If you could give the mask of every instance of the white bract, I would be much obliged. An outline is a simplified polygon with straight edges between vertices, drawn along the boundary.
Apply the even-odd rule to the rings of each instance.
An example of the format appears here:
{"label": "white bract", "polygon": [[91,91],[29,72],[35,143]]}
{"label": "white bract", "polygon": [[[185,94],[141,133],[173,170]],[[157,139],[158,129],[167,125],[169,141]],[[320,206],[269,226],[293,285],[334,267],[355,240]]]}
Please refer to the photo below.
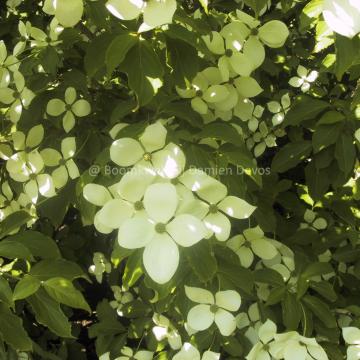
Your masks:
{"label": "white bract", "polygon": [[309,227],[314,229],[317,230],[323,230],[327,228],[327,223],[326,219],[317,216],[317,214],[313,211],[309,209],[306,209],[304,215],[304,219],[306,223],[301,223],[300,226],[301,229],[309,228]]}
{"label": "white bract", "polygon": [[152,352],[145,350],[140,350],[135,352],[130,348],[125,346],[121,351],[121,352],[123,355],[116,358],[114,359],[117,360],[134,360],[132,359],[141,360],[152,360],[153,358],[153,352]]}
{"label": "white bract", "polygon": [[194,287],[185,286],[185,291],[186,295],[190,300],[200,304],[193,307],[189,312],[187,318],[187,322],[190,327],[198,331],[202,331],[208,329],[215,321],[215,323],[223,336],[229,336],[236,330],[236,318],[230,313],[236,311],[240,308],[241,302],[241,297],[236,291],[232,290],[219,291],[214,295],[209,291],[205,289]]}
{"label": "white bract", "polygon": [[181,149],[177,145],[170,143],[165,146],[167,133],[166,129],[159,121],[146,128],[143,134],[139,137],[139,141],[132,138],[122,138],[113,142],[110,148],[110,159],[118,165],[126,167],[136,165],[142,166],[130,172],[129,179],[135,177],[143,176],[145,171],[148,176],[154,177],[156,173],[162,177],[171,179],[177,177],[184,169],[186,161],[185,156]]}
{"label": "white bract", "polygon": [[189,247],[195,244],[205,237],[206,233],[205,227],[201,221],[194,216],[187,214],[174,215],[179,203],[178,195],[175,186],[169,183],[156,183],[150,185],[146,190],[143,201],[144,210],[136,213],[132,218],[125,220],[119,229],[118,236],[118,241],[121,246],[129,249],[144,248],[143,259],[144,266],[150,277],[156,282],[160,284],[164,284],[170,280],[174,274],[179,264],[179,251],[177,245]]}
{"label": "white bract", "polygon": [[46,111],[49,115],[54,116],[59,116],[64,114],[62,121],[64,130],[68,133],[75,125],[75,117],[82,117],[86,116],[90,114],[91,108],[89,102],[83,99],[77,99],[76,90],[72,87],[68,87],[65,92],[65,101],[56,98],[49,101],[47,105]]}
{"label": "white bract", "polygon": [[110,0],[106,3],[106,7],[113,15],[122,20],[133,20],[138,18],[143,13],[143,24],[139,27],[139,32],[147,31],[165,24],[171,23],[172,19],[177,7],[176,0]]}
{"label": "white bract", "polygon": [[202,201],[194,203],[194,211],[198,211],[202,216],[203,221],[208,231],[208,237],[214,234],[219,241],[223,241],[227,240],[230,234],[231,224],[227,216],[239,219],[245,219],[249,218],[256,208],[248,203],[244,200],[234,196],[227,196],[227,187],[219,181],[211,177],[201,170],[193,169],[189,169],[179,177],[179,181],[190,190],[196,193],[198,197],[207,202],[206,204]]}
{"label": "white bract", "polygon": [[160,314],[155,313],[152,318],[155,325],[152,329],[153,334],[158,341],[163,341],[161,340],[167,339],[170,346],[173,350],[177,350],[181,348],[182,344],[182,341],[178,331],[173,327],[168,318]]}
{"label": "white bract", "polygon": [[283,121],[287,112],[289,111],[291,103],[290,98],[288,93],[282,96],[280,102],[274,101],[267,103],[268,110],[272,113],[274,114],[272,118],[272,124],[275,126],[280,125]]}
{"label": "white bract", "polygon": [[355,327],[344,327],[342,330],[342,334],[345,341],[348,346],[347,349],[347,360],[356,360],[360,359],[360,329],[359,329]]}
{"label": "white bract", "polygon": [[30,47],[39,47],[56,46],[62,42],[58,40],[59,36],[64,29],[61,25],[60,27],[58,20],[55,18],[53,18],[49,25],[49,29],[48,34],[42,30],[31,25],[30,32]]}
{"label": "white bract", "polygon": [[129,292],[119,286],[113,285],[115,286],[111,286],[114,296],[114,300],[109,302],[110,306],[115,309],[117,310],[117,313],[120,317],[122,314],[121,309],[122,309],[124,305],[134,300],[134,297],[131,292]]}
{"label": "white bract", "polygon": [[360,32],[360,5],[359,0],[325,0],[323,4],[323,16],[327,24],[331,30],[344,36],[349,38],[353,38],[357,34]]}
{"label": "white bract", "polygon": [[4,220],[7,216],[16,211],[20,210],[20,206],[18,202],[14,199],[14,196],[12,191],[7,181],[6,181],[1,184],[0,202],[0,221]]}
{"label": "white bract", "polygon": [[62,140],[61,145],[61,153],[56,150],[49,148],[43,149],[40,153],[43,159],[46,166],[58,166],[51,174],[54,184],[56,188],[61,188],[66,185],[69,178],[74,179],[80,176],[79,171],[77,166],[72,158],[75,154],[76,150],[76,143],[74,137],[69,137]]}
{"label": "white bract", "polygon": [[205,351],[201,357],[201,355],[199,351],[193,345],[189,343],[184,343],[184,344],[181,350],[177,354],[176,353],[172,359],[173,360],[219,360],[220,358],[220,354],[213,352],[209,350]]}
{"label": "white bract", "polygon": [[263,232],[258,225],[257,227],[244,230],[243,235],[237,235],[232,238],[227,242],[227,246],[235,252],[239,257],[241,265],[247,268],[250,267],[253,262],[255,254],[262,259],[269,260],[275,257],[279,253],[275,247],[268,238],[265,237]]}
{"label": "white bract", "polygon": [[95,252],[93,256],[93,263],[94,264],[89,267],[88,271],[95,276],[97,281],[100,283],[102,282],[104,272],[105,273],[110,273],[111,271],[111,264],[106,258],[104,254],[100,252]]}
{"label": "white bract", "polygon": [[297,74],[298,76],[293,77],[289,80],[289,84],[294,87],[299,88],[301,88],[302,93],[303,92],[307,92],[310,88],[312,83],[316,80],[318,76],[318,72],[314,70],[313,71],[307,70],[304,66],[300,65],[299,65],[297,69]]}
{"label": "white bract", "polygon": [[0,93],[1,95],[1,90],[2,88],[6,88],[10,83],[11,79],[11,72],[17,71],[19,67],[20,64],[16,57],[12,55],[8,55],[7,49],[5,44],[3,40],[1,40],[0,43]]}
{"label": "white bract", "polygon": [[246,312],[239,313],[236,317],[236,323],[238,329],[246,329],[244,334],[250,341],[254,345],[259,341],[258,332],[259,328],[261,325],[259,308],[257,303],[251,304]]}
{"label": "white bract", "polygon": [[81,19],[83,12],[83,0],[44,0],[43,11],[50,15],[54,15],[57,20],[62,26],[67,27],[72,27],[76,25]]}

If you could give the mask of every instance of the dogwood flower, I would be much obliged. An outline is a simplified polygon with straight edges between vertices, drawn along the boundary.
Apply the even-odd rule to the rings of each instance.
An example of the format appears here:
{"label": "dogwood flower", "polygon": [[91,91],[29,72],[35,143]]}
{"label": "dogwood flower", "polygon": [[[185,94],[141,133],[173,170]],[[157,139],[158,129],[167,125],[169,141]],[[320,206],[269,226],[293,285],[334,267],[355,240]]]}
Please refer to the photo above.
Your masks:
{"label": "dogwood flower", "polygon": [[75,117],[82,117],[86,116],[90,113],[91,109],[89,102],[84,99],[80,99],[76,100],[77,98],[76,90],[72,87],[68,87],[65,92],[65,101],[56,98],[49,101],[47,105],[46,111],[49,115],[54,116],[59,116],[64,113],[63,120],[63,126],[64,130],[68,133],[75,125]]}
{"label": "dogwood flower", "polygon": [[100,252],[95,252],[93,256],[93,263],[94,264],[89,267],[89,273],[95,275],[97,281],[100,283],[102,282],[104,272],[105,273],[110,273],[111,271],[111,264],[106,258],[104,254]]}
{"label": "dogwood flower", "polygon": [[358,328],[354,327],[344,327],[342,330],[342,334],[345,341],[348,346],[347,349],[347,359],[350,360],[356,360],[360,359],[360,331]]}
{"label": "dogwood flower", "polygon": [[310,89],[311,83],[312,83],[316,80],[318,76],[318,72],[314,70],[312,71],[307,70],[304,66],[300,65],[299,65],[297,69],[297,74],[298,76],[293,77],[289,80],[289,84],[294,87],[301,88],[301,91],[305,93],[306,92]]}
{"label": "dogwood flower", "polygon": [[272,113],[274,114],[272,118],[272,123],[275,127],[276,126],[282,123],[284,119],[287,112],[289,111],[291,103],[290,98],[288,93],[282,96],[280,102],[274,101],[267,103],[268,110]]}
{"label": "dogwood flower", "polygon": [[255,207],[249,204],[244,200],[234,196],[227,196],[227,187],[217,180],[211,177],[201,170],[193,169],[189,169],[182,174],[179,178],[179,181],[189,189],[197,194],[201,199],[205,200],[208,204],[201,202],[196,205],[202,209],[206,209],[203,221],[208,231],[208,237],[214,234],[219,241],[223,241],[227,240],[230,234],[231,226],[230,220],[225,215],[238,219],[245,219],[249,217],[255,209]]}
{"label": "dogwood flower", "polygon": [[130,360],[134,359],[139,360],[152,360],[153,358],[153,352],[145,350],[140,350],[135,353],[134,352],[131,348],[125,346],[121,351],[121,352],[123,355],[116,358],[115,360]]}
{"label": "dogwood flower", "polygon": [[16,211],[20,210],[20,206],[16,200],[15,201],[13,193],[9,185],[8,181],[4,181],[1,186],[0,201],[0,221],[4,220],[7,216]]}
{"label": "dogwood flower", "polygon": [[0,88],[0,102],[1,102],[7,105],[11,105],[8,114],[9,119],[14,123],[18,122],[21,116],[23,109],[28,107],[35,96],[33,92],[25,86],[25,80],[23,76],[19,71],[15,71],[13,74],[15,89],[7,87],[4,88]]}
{"label": "dogwood flower", "polygon": [[[8,88],[6,87],[10,84],[11,78],[11,72],[17,71],[19,67],[20,64],[14,55],[8,55],[8,54],[5,43],[2,39],[0,42],[0,89],[3,88]],[[1,90],[0,93],[1,95]]]}
{"label": "dogwood flower", "polygon": [[308,228],[310,227],[316,230],[322,230],[326,229],[327,225],[327,220],[321,217],[317,217],[317,214],[313,211],[309,209],[306,209],[304,215],[304,219],[306,223],[301,223],[300,226],[301,229]]}
{"label": "dogwood flower", "polygon": [[199,351],[192,344],[188,343],[184,343],[183,347],[182,348],[178,353],[174,355],[173,360],[219,360],[220,358],[220,354],[213,352],[209,350],[205,351],[202,356],[201,356]]}
{"label": "dogwood flower", "polygon": [[246,312],[239,313],[236,317],[236,324],[238,329],[246,329],[244,334],[250,341],[254,346],[259,340],[258,332],[261,325],[260,315],[259,308],[257,303],[251,304]]}
{"label": "dogwood flower", "polygon": [[179,201],[175,186],[169,183],[156,183],[150,185],[146,190],[143,201],[144,210],[137,213],[131,218],[126,220],[119,228],[118,237],[119,245],[125,248],[132,249],[145,247],[143,255],[143,260],[144,266],[150,277],[156,282],[160,284],[164,284],[170,280],[174,274],[179,264],[179,251],[177,245],[189,247],[195,244],[205,237],[206,230],[202,222],[194,216],[187,214],[174,215]]}
{"label": "dogwood flower", "polygon": [[187,322],[190,327],[198,331],[202,331],[207,329],[215,322],[220,331],[223,336],[230,336],[236,328],[236,318],[229,312],[235,312],[240,308],[241,302],[241,297],[236,291],[232,290],[220,291],[216,293],[214,298],[212,293],[205,289],[194,287],[185,286],[185,291],[186,295],[190,300],[199,304],[190,309],[187,318]]}
{"label": "dogwood flower", "polygon": [[331,30],[344,36],[349,38],[353,38],[357,34],[360,32],[360,8],[358,0],[325,0],[323,4],[323,10],[322,14],[327,24]]}
{"label": "dogwood flower", "polygon": [[133,20],[137,18],[143,13],[143,24],[139,27],[139,32],[147,31],[165,24],[171,23],[172,19],[177,7],[176,0],[147,0],[149,1],[141,0],[110,0],[106,3],[106,7],[113,15],[121,20]]}
{"label": "dogwood flower", "polygon": [[227,242],[227,246],[235,252],[239,257],[241,265],[247,268],[250,267],[253,262],[254,258],[254,254],[258,256],[262,259],[266,259],[269,260],[275,257],[279,253],[275,247],[264,235],[263,231],[262,231],[258,225],[257,227],[244,230],[242,235],[237,235],[232,238]]}
{"label": "dogwood flower", "polygon": [[167,339],[170,346],[173,350],[177,350],[181,348],[182,344],[181,336],[180,336],[178,331],[173,327],[168,318],[160,314],[155,313],[152,318],[155,325],[152,329],[152,331],[157,341],[161,341]]}
{"label": "dogwood flower", "polygon": [[61,40],[57,40],[64,29],[61,25],[60,27],[58,20],[54,17],[50,22],[48,34],[42,30],[36,27],[31,26],[30,33],[30,45],[33,49],[33,47],[37,47],[41,48],[42,47],[55,46],[61,43]]}
{"label": "dogwood flower", "polygon": [[[177,145],[170,143],[165,146],[167,133],[165,127],[159,122],[158,122],[147,127],[142,135],[139,137],[139,141],[131,138],[121,138],[113,142],[110,148],[110,159],[118,165],[127,167],[138,164],[147,170],[145,171],[146,175],[151,176],[152,170],[162,177],[171,179],[177,177],[184,169],[186,160],[183,152]],[[137,176],[135,170],[130,172],[129,178],[132,178],[132,175]],[[140,171],[138,175],[143,174]]]}
{"label": "dogwood flower", "polygon": [[18,26],[18,30],[20,34],[21,37],[19,42],[15,45],[13,52],[14,56],[16,56],[23,52],[26,47],[27,43],[30,41],[30,37],[32,25],[29,21],[24,22],[20,20]]}
{"label": "dogwood flower", "polygon": [[83,12],[83,0],[55,0],[57,1],[49,0],[44,0],[43,11],[50,15],[54,15],[57,20],[62,26],[67,27],[72,27],[76,25],[81,19]]}
{"label": "dogwood flower", "polygon": [[43,159],[46,166],[58,166],[51,174],[54,184],[56,188],[61,188],[67,184],[68,178],[74,179],[80,176],[79,171],[77,166],[72,158],[76,151],[76,143],[74,137],[69,137],[62,140],[61,145],[61,153],[56,150],[49,148],[43,149],[40,153]]}
{"label": "dogwood flower", "polygon": [[134,300],[134,296],[130,292],[126,291],[122,288],[119,286],[113,285],[115,286],[111,286],[111,290],[113,291],[114,296],[114,300],[109,302],[109,305],[113,308],[117,310],[118,315],[122,314],[121,313],[121,310],[124,305]]}
{"label": "dogwood flower", "polygon": [[271,359],[269,352],[270,347],[269,343],[273,340],[275,335],[277,331],[277,327],[272,321],[268,319],[264,324],[260,326],[258,330],[258,334],[259,342],[255,344],[249,353],[246,357],[247,360],[257,360],[262,359],[267,360]]}

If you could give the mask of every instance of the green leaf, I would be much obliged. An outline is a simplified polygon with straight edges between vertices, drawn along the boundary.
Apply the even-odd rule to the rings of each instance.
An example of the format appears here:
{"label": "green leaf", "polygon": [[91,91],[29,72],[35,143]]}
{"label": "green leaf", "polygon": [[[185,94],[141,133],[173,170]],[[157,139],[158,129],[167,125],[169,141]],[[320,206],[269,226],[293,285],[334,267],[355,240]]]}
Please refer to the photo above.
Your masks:
{"label": "green leaf", "polygon": [[310,141],[299,141],[297,142],[289,143],[282,147],[278,153],[277,153],[273,159],[271,167],[273,171],[278,172],[284,172],[294,167],[309,156],[311,152],[312,148]]}
{"label": "green leaf", "polygon": [[317,123],[317,126],[322,125],[327,125],[332,124],[343,121],[345,118],[345,116],[341,113],[337,111],[328,111],[323,115]]}
{"label": "green leaf", "polygon": [[359,60],[360,51],[359,50],[360,43],[357,37],[350,39],[339,34],[336,34],[335,44],[336,52],[335,73],[339,81],[340,81],[344,73],[349,70],[349,69],[355,62]]}
{"label": "green leaf", "polygon": [[305,173],[306,181],[309,191],[310,197],[316,200],[321,199],[327,191],[330,185],[330,178],[328,175],[328,168],[322,169],[317,169],[315,162],[310,162],[305,169]]}
{"label": "green leaf", "polygon": [[223,122],[215,122],[217,123],[212,123],[205,126],[202,131],[197,134],[196,135],[198,139],[211,138],[224,141],[236,145],[240,145],[244,143],[240,135],[236,132],[232,126],[227,124]]}
{"label": "green leaf", "polygon": [[10,307],[12,307],[14,306],[13,297],[12,291],[7,280],[3,277],[0,274],[0,301]]}
{"label": "green leaf", "polygon": [[123,285],[125,288],[129,288],[133,286],[143,274],[142,263],[142,251],[138,250],[132,253],[128,258],[126,264],[124,272],[122,279]]}
{"label": "green leaf", "polygon": [[[201,241],[186,251],[186,256],[190,266],[198,278],[201,282],[205,283],[209,281],[213,278],[217,271],[217,262],[213,252],[213,250],[209,241]],[[201,261],[198,260],[201,259]]]}
{"label": "green leaf", "polygon": [[306,95],[301,95],[293,105],[286,115],[284,122],[285,126],[291,125],[295,126],[301,124],[301,122],[308,120],[315,119],[321,112],[330,107],[329,103],[321,100],[315,99],[311,97]]}
{"label": "green leaf", "polygon": [[126,55],[131,48],[137,43],[138,39],[136,36],[128,34],[120,34],[113,39],[110,44],[106,51],[105,57],[105,61],[109,77],[113,72],[123,61]]}
{"label": "green leaf", "polygon": [[56,277],[63,277],[69,280],[72,280],[81,277],[85,279],[89,278],[77,264],[64,259],[57,259],[55,260],[44,260],[37,263],[32,267],[29,274],[37,278],[41,281],[45,281],[51,278]]}
{"label": "green leaf", "polygon": [[32,342],[22,325],[22,320],[17,316],[12,313],[5,305],[0,303],[0,322],[1,324],[0,329],[0,333],[5,342],[12,346],[15,349],[19,351],[32,351]]}
{"label": "green leaf", "polygon": [[58,247],[53,239],[39,232],[35,231],[28,230],[9,237],[9,241],[17,242],[25,246],[29,249],[33,256],[36,256],[45,259],[55,259],[61,257]]}
{"label": "green leaf", "polygon": [[11,259],[19,258],[31,261],[34,260],[34,259],[30,251],[27,247],[20,243],[14,241],[8,240],[4,240],[0,241],[0,257],[3,257]]}
{"label": "green leaf", "polygon": [[334,123],[336,124],[326,125],[321,125],[316,128],[312,139],[313,148],[315,153],[317,153],[330,145],[334,144],[337,140],[341,132],[342,126],[343,128],[343,123]]}
{"label": "green leaf", "polygon": [[41,283],[38,279],[29,275],[25,275],[16,285],[14,290],[13,299],[14,301],[24,299],[35,293],[40,287]]}
{"label": "green leaf", "polygon": [[355,147],[353,143],[353,137],[345,132],[342,132],[336,144],[335,151],[335,157],[337,160],[339,168],[344,172],[345,176],[350,175],[350,172],[354,169],[354,165],[356,158],[356,152]]}
{"label": "green leaf", "polygon": [[311,295],[307,295],[302,298],[303,303],[307,306],[320,321],[322,321],[325,326],[329,328],[333,328],[337,327],[337,323],[335,318],[328,306],[328,305],[316,297]]}
{"label": "green leaf", "polygon": [[332,267],[329,263],[321,262],[313,262],[308,265],[300,275],[298,280],[297,287],[297,297],[298,299],[302,297],[306,292],[309,286],[309,281],[313,278],[311,277],[324,275],[332,273],[334,271]]}
{"label": "green leaf", "polygon": [[296,330],[298,327],[299,323],[301,319],[301,309],[299,301],[296,298],[295,294],[294,294],[287,292],[285,295],[284,299],[282,302],[282,310],[283,322],[287,329],[288,330]]}
{"label": "green leaf", "polygon": [[73,338],[71,331],[71,326],[67,318],[64,314],[60,307],[59,303],[54,300],[46,293],[44,289],[38,289],[40,290],[26,299],[31,306],[34,312],[37,321],[43,325],[47,327],[56,334],[61,337],[69,338]]}
{"label": "green leaf", "polygon": [[22,211],[17,211],[11,214],[4,219],[0,224],[0,239],[8,235],[18,228],[27,223],[32,217],[27,211],[21,210]]}
{"label": "green leaf", "polygon": [[122,64],[122,71],[127,72],[129,86],[136,94],[139,106],[143,106],[150,102],[153,97],[157,92],[158,88],[162,86],[163,68],[158,56],[148,42],[143,41],[139,41],[127,54],[125,59]]}
{"label": "green leaf", "polygon": [[44,282],[43,285],[48,294],[57,301],[70,307],[82,309],[91,313],[91,309],[84,298],[81,292],[75,288],[71,281],[65,278],[61,277],[55,277],[57,278],[52,278]]}
{"label": "green leaf", "polygon": [[284,281],[281,275],[276,271],[272,269],[260,269],[254,271],[254,278],[255,282],[258,282],[271,285],[274,286],[282,286],[284,285]]}
{"label": "green leaf", "polygon": [[332,302],[336,301],[337,297],[337,295],[333,287],[329,282],[325,281],[316,282],[311,280],[310,284],[310,288],[314,290],[319,294],[329,301]]}
{"label": "green leaf", "polygon": [[207,13],[208,15],[208,0],[199,0],[200,3],[203,8],[204,8],[206,14]]}

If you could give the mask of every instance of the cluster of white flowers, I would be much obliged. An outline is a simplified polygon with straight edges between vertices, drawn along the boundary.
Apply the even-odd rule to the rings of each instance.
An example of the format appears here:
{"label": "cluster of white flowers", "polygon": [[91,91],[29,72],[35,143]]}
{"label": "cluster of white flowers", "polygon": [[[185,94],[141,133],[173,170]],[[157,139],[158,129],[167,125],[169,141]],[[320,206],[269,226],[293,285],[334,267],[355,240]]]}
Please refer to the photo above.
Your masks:
{"label": "cluster of white flowers", "polygon": [[258,335],[259,341],[254,345],[252,349],[246,357],[247,360],[271,359],[282,360],[280,359],[289,360],[295,359],[300,360],[314,359],[317,360],[327,360],[328,358],[326,353],[322,347],[317,342],[315,338],[307,338],[294,331],[280,334],[277,334],[277,327],[269,318],[265,323],[258,328]]}
{"label": "cluster of white flowers", "polygon": [[179,263],[179,247],[189,247],[208,237],[214,236],[221,241],[227,240],[231,230],[231,223],[227,216],[239,219],[247,219],[256,208],[236,196],[227,196],[227,187],[202,171],[193,169],[185,170],[186,160],[183,151],[173,143],[166,144],[167,130],[159,121],[148,126],[138,140],[130,138],[121,138],[113,142],[110,148],[110,156],[113,162],[122,167],[132,167],[119,181],[108,188],[97,184],[89,184],[84,187],[84,196],[89,202],[101,207],[94,217],[94,223],[97,230],[103,233],[110,233],[117,228],[119,245],[128,249],[144,248],[143,257],[144,266],[151,278],[162,285],[170,280],[176,271]]}

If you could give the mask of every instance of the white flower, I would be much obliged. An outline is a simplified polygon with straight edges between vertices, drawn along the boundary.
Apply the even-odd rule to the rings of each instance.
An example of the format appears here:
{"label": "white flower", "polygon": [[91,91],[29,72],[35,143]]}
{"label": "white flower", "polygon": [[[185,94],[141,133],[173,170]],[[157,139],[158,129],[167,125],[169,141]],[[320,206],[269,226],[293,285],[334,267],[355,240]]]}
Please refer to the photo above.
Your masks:
{"label": "white flower", "polygon": [[204,171],[193,169],[189,169],[182,174],[179,178],[179,181],[192,191],[193,191],[202,199],[208,202],[207,204],[201,201],[193,205],[195,206],[194,211],[199,211],[199,213],[203,213],[203,221],[208,230],[208,237],[210,237],[213,233],[219,241],[226,241],[230,235],[231,225],[230,221],[225,214],[236,219],[245,219],[249,217],[256,208],[245,201],[235,196],[227,196],[227,190],[226,186],[217,180],[209,176]]}
{"label": "white flower", "polygon": [[201,357],[200,353],[192,344],[188,343],[184,343],[184,344],[180,352],[176,353],[172,360],[219,360],[220,358],[220,354],[213,352],[209,350],[204,352],[202,356]]}
{"label": "white flower", "polygon": [[147,31],[162,25],[167,24],[172,22],[172,19],[177,7],[176,0],[147,0],[149,1],[141,0],[109,0],[106,4],[107,9],[116,17],[122,20],[133,20],[139,17],[142,12],[144,23],[139,27],[139,32]]}
{"label": "white flower", "polygon": [[[20,64],[16,57],[11,55],[8,56],[7,50],[5,44],[3,40],[1,40],[0,43],[0,89],[2,88],[6,88],[10,83],[11,79],[10,72],[12,72],[17,71],[20,65]],[[0,93],[1,95],[1,90]]]}
{"label": "white flower", "polygon": [[79,171],[77,166],[72,158],[75,154],[76,150],[76,146],[75,137],[69,137],[62,140],[61,145],[61,154],[56,150],[49,148],[43,149],[40,153],[43,159],[46,166],[58,166],[51,174],[54,184],[56,188],[61,188],[66,185],[69,177],[72,179],[79,177]]}
{"label": "white flower", "polygon": [[[156,122],[145,129],[144,133],[140,136],[139,141],[131,138],[122,138],[113,142],[110,148],[110,159],[118,165],[127,167],[137,164],[148,170],[149,175],[151,170],[155,171],[162,177],[171,179],[177,177],[184,169],[186,160],[183,152],[179,147],[172,143],[165,146],[167,133],[166,129],[160,122]],[[136,170],[130,172],[134,177],[139,177]]]}
{"label": "white flower", "polygon": [[135,353],[134,352],[131,348],[125,346],[121,351],[121,352],[123,355],[116,358],[115,360],[130,360],[134,359],[139,360],[152,360],[153,358],[153,352],[152,352],[145,350],[140,350]]}
{"label": "white flower", "polygon": [[156,183],[150,185],[146,190],[143,201],[144,210],[137,213],[131,218],[124,221],[119,230],[118,237],[119,245],[125,248],[132,249],[145,247],[143,255],[143,260],[144,266],[151,278],[156,282],[162,284],[170,280],[174,274],[178,266],[179,260],[179,251],[177,245],[189,247],[195,244],[205,237],[206,230],[202,222],[197,218],[188,214],[183,214],[175,215],[179,200],[175,186],[169,183]]}
{"label": "white flower", "polygon": [[259,308],[257,303],[252,303],[249,307],[247,312],[239,313],[236,317],[236,323],[238,329],[246,329],[244,336],[245,335],[250,341],[253,345],[259,341],[258,332],[259,328],[261,325]]}
{"label": "white flower", "polygon": [[260,341],[256,344],[253,347],[249,353],[246,357],[247,360],[259,360],[261,359],[266,360],[270,360],[271,358],[269,354],[269,350],[270,348],[269,343],[273,340],[277,330],[276,325],[272,321],[268,319],[264,324],[259,327],[258,332],[258,337]]}
{"label": "white flower", "polygon": [[300,87],[302,92],[306,92],[310,89],[311,83],[312,83],[316,80],[318,76],[318,72],[314,70],[312,71],[307,70],[304,66],[300,65],[299,65],[297,69],[297,74],[298,76],[293,77],[289,80],[289,84],[294,87]]}
{"label": "white flower", "polygon": [[311,227],[316,230],[322,230],[326,229],[327,225],[327,220],[321,217],[317,217],[317,215],[314,211],[307,209],[306,208],[304,215],[304,220],[307,222],[299,224],[301,229]]}
{"label": "white flower", "polygon": [[7,216],[16,211],[20,210],[20,206],[16,200],[14,200],[14,196],[12,191],[7,181],[6,181],[1,184],[0,202],[0,221],[4,220]]}
{"label": "white flower", "polygon": [[40,47],[55,46],[62,42],[58,40],[59,36],[64,29],[61,25],[60,27],[58,20],[54,17],[50,23],[49,29],[49,33],[47,34],[42,30],[38,28],[32,26],[30,30],[30,35],[31,39],[30,44],[31,47]]}
{"label": "white flower", "polygon": [[347,349],[347,360],[356,360],[360,359],[360,331],[358,328],[354,327],[344,327],[342,330],[342,334],[345,341],[348,346]]}
{"label": "white flower", "polygon": [[290,98],[288,93],[282,96],[281,99],[280,103],[276,101],[272,101],[268,103],[267,104],[268,110],[272,113],[274,114],[272,118],[272,123],[275,127],[276,126],[282,123],[284,119],[287,112],[289,111],[291,103]]}
{"label": "white flower", "polygon": [[155,313],[152,318],[155,325],[152,329],[152,331],[157,340],[157,341],[161,341],[167,339],[170,346],[173,350],[177,350],[181,348],[182,344],[181,336],[179,334],[177,330],[173,327],[168,318],[160,314]]}
{"label": "white flower", "polygon": [[253,262],[254,258],[254,253],[262,259],[270,260],[276,256],[278,252],[274,245],[265,237],[263,232],[258,225],[257,227],[247,229],[243,231],[243,235],[237,235],[232,238],[227,242],[227,246],[233,250],[239,257],[241,265],[247,268],[250,267]]}
{"label": "white flower", "polygon": [[360,32],[360,8],[358,0],[325,0],[323,4],[323,15],[326,22],[332,31],[339,33],[339,34],[349,38],[353,38],[353,37]]}
{"label": "white flower", "polygon": [[72,27],[76,25],[81,19],[83,12],[83,0],[55,0],[57,1],[49,0],[44,0],[43,11],[50,15],[54,15],[58,22],[65,27]]}
{"label": "white flower", "polygon": [[66,132],[69,132],[75,125],[75,116],[80,117],[86,116],[90,113],[91,109],[89,102],[83,99],[76,100],[77,96],[76,91],[73,87],[68,87],[65,92],[65,101],[56,98],[49,101],[47,105],[46,111],[49,115],[54,116],[58,116],[64,113],[63,120],[63,127]]}
{"label": "white flower", "polygon": [[93,256],[93,262],[94,264],[89,267],[89,272],[94,275],[95,275],[97,281],[100,283],[102,282],[103,274],[106,273],[110,273],[111,271],[111,263],[106,259],[104,254],[99,252],[95,252]]}
{"label": "white flower", "polygon": [[191,301],[199,303],[199,305],[194,306],[189,312],[187,318],[187,322],[190,327],[198,331],[202,331],[207,329],[215,322],[220,331],[223,336],[230,336],[236,328],[236,318],[229,312],[235,312],[240,308],[241,302],[241,297],[235,290],[218,291],[214,296],[210,291],[199,288],[185,286],[185,292],[187,296]]}
{"label": "white flower", "polygon": [[31,29],[32,27],[30,22],[28,21],[25,23],[19,20],[18,29],[21,36],[21,40],[15,45],[13,52],[15,56],[23,52],[26,47],[27,44],[30,40]]}

